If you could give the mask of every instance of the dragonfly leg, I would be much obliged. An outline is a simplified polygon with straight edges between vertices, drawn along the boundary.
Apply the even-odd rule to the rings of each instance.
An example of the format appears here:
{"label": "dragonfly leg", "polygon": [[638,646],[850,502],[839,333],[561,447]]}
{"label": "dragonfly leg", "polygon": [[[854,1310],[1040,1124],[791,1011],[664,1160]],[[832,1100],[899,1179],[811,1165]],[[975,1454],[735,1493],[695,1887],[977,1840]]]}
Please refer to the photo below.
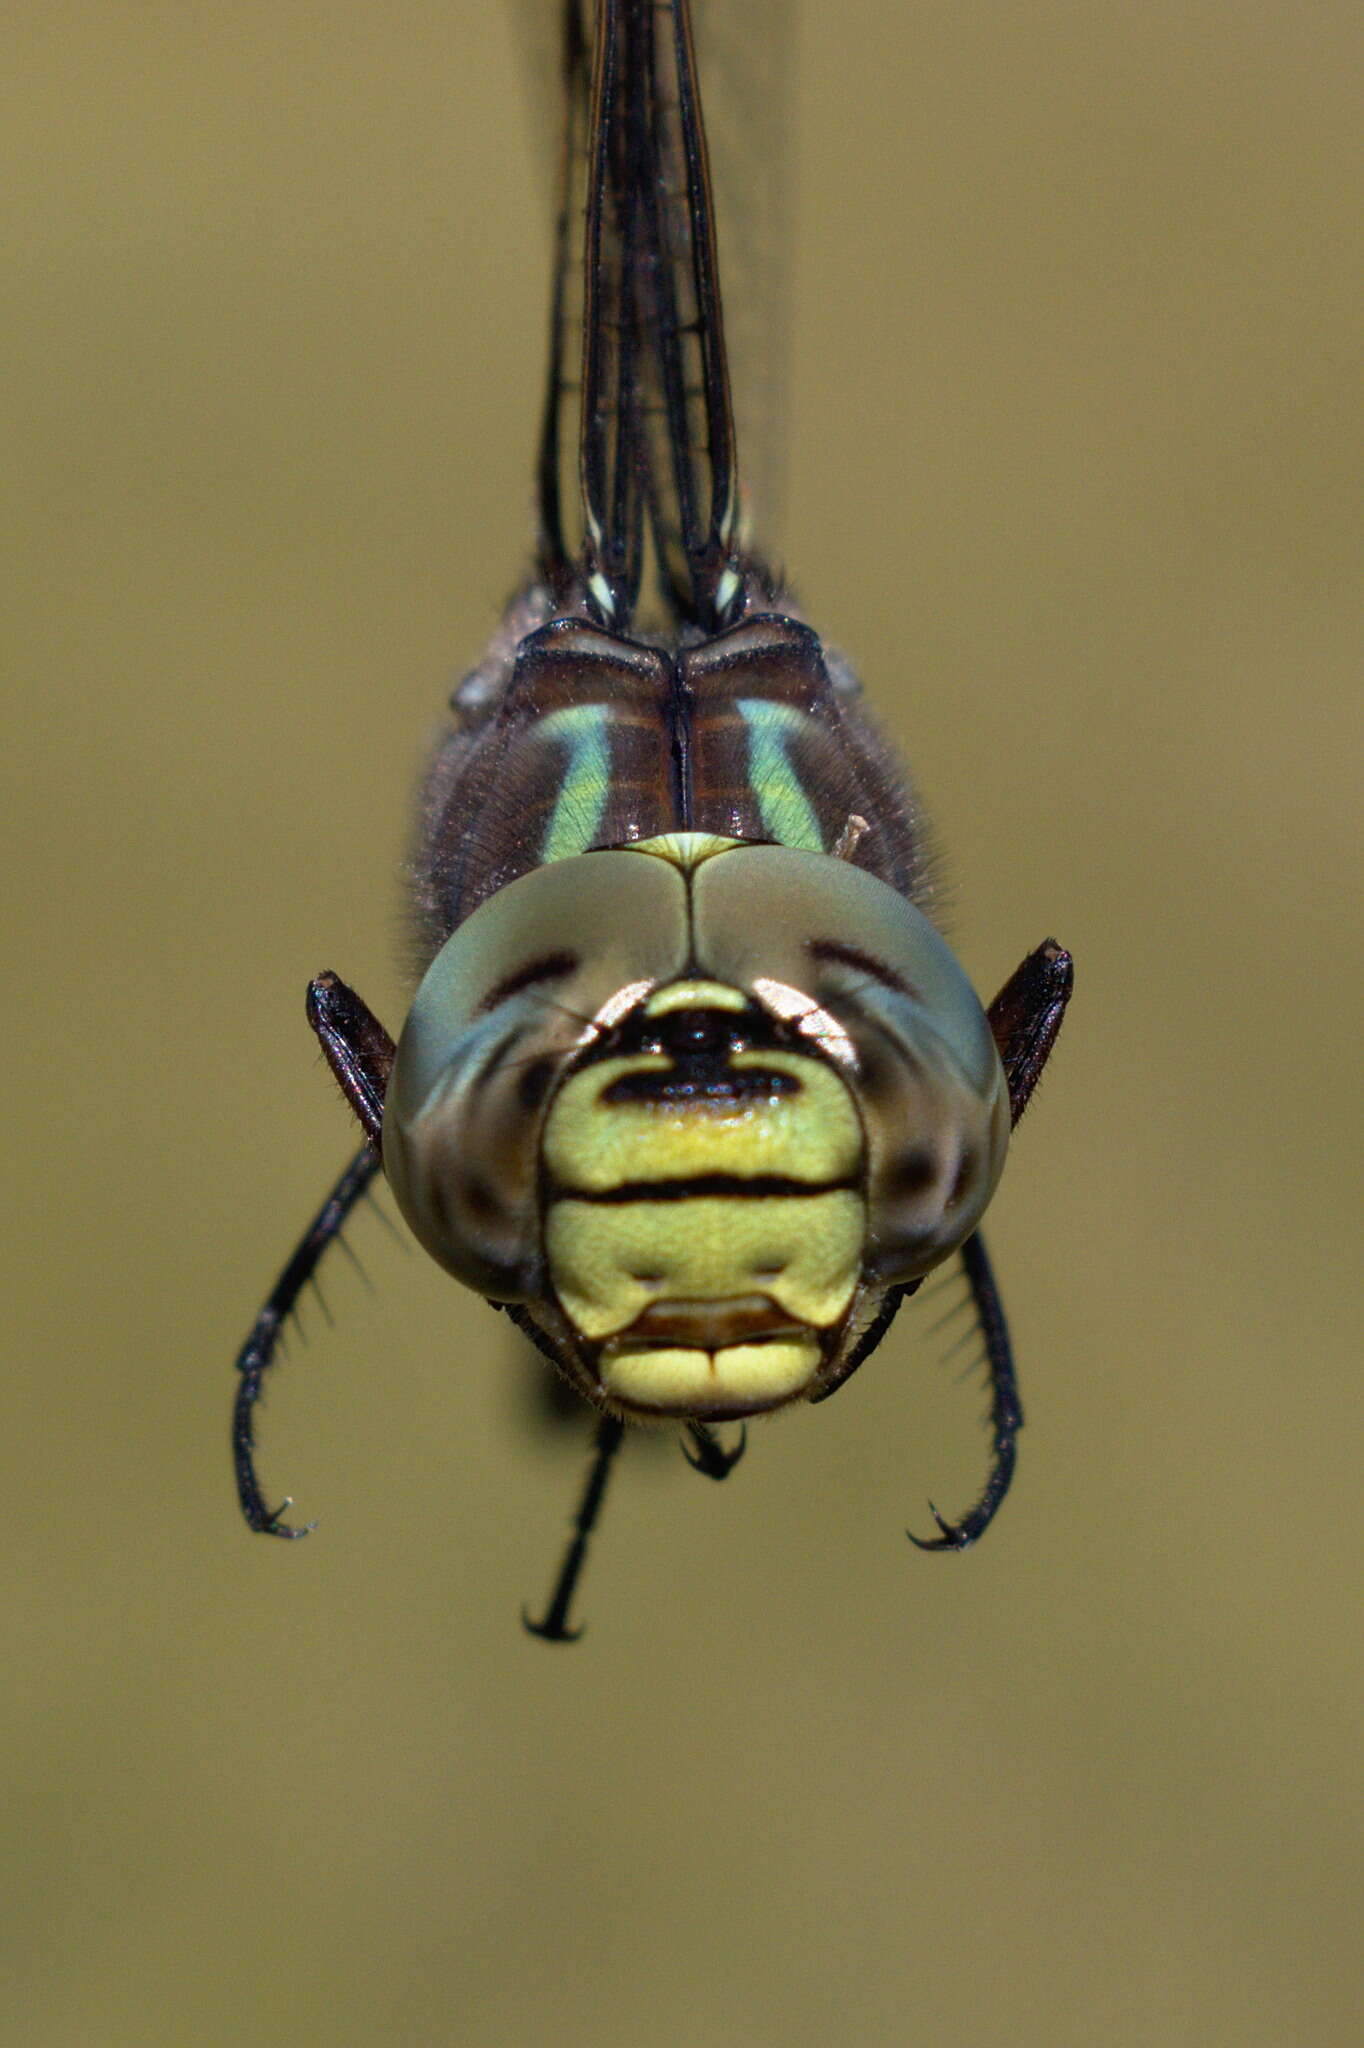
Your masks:
{"label": "dragonfly leg", "polygon": [[535,1622],[523,1608],[522,1619],[527,1631],[550,1641],[576,1641],[583,1629],[566,1626],[574,1593],[584,1564],[590,1538],[601,1509],[612,1464],[623,1437],[624,1424],[616,1417],[606,1413],[601,1419],[595,1437],[594,1458],[574,1522],[574,1532],[567,1548],[551,1601],[543,1618]]}
{"label": "dragonfly leg", "polygon": [[[992,1521],[1011,1485],[1016,1458],[1016,1438],[1023,1421],[1006,1318],[983,1240],[977,1232],[959,1250],[986,1352],[991,1392],[992,1463],[989,1477],[977,1505],[958,1523],[951,1523],[929,1502],[940,1535],[933,1539],[909,1538],[924,1550],[963,1550],[976,1541]],[[990,1006],[987,1017],[1000,1054],[1009,1091],[1012,1123],[1016,1126],[1032,1095],[1060,1029],[1073,986],[1073,958],[1054,940],[1047,940],[1023,961]]]}
{"label": "dragonfly leg", "polygon": [[380,1142],[384,1101],[395,1055],[394,1042],[360,997],[332,972],[324,972],[308,985],[307,1016],[341,1090],[356,1115],[368,1141],[376,1147]]}
{"label": "dragonfly leg", "polygon": [[288,1497],[273,1511],[266,1504],[255,1470],[254,1410],[262,1391],[264,1378],[275,1357],[280,1335],[303,1289],[313,1277],[327,1249],[339,1235],[349,1215],[378,1172],[381,1160],[375,1147],[367,1143],[348,1164],[287,1263],[261,1309],[235,1364],[240,1377],[232,1417],[232,1448],[240,1504],[247,1523],[254,1531],[291,1539],[306,1535],[312,1525],[294,1526],[281,1519],[292,1502]]}
{"label": "dragonfly leg", "polygon": [[976,1232],[959,1249],[978,1322],[985,1344],[991,1392],[992,1463],[985,1487],[975,1506],[957,1523],[949,1522],[930,1501],[929,1506],[940,1535],[924,1540],[906,1532],[918,1548],[931,1551],[964,1550],[977,1540],[993,1519],[1009,1489],[1015,1467],[1017,1434],[1023,1422],[1006,1319],[982,1237]]}
{"label": "dragonfly leg", "polygon": [[1073,987],[1073,963],[1071,955],[1050,938],[1025,959],[988,1008],[988,1020],[999,1051],[1009,1089],[1012,1123],[1016,1126],[1031,1097],[1058,1034]]}
{"label": "dragonfly leg", "polygon": [[740,1425],[739,1439],[733,1451],[727,1451],[719,1439],[706,1424],[698,1420],[688,1422],[688,1432],[695,1447],[695,1456],[684,1441],[681,1446],[684,1456],[693,1469],[716,1481],[724,1480],[744,1455],[747,1440],[746,1426]]}

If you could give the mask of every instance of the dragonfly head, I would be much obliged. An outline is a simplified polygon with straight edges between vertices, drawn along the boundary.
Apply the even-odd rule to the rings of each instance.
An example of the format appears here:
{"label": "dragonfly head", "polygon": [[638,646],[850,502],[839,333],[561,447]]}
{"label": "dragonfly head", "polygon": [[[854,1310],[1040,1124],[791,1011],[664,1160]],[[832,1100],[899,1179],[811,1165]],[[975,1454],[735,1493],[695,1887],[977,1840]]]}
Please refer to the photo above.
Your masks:
{"label": "dragonfly head", "polygon": [[1009,1129],[1007,1092],[984,1012],[947,946],[924,916],[879,879],[830,856],[688,834],[549,864],[500,891],[458,928],[426,974],[400,1041],[384,1115],[384,1163],[400,1207],[420,1241],[453,1274],[493,1300],[522,1304],[566,1372],[592,1400],[633,1415],[739,1416],[831,1389],[889,1286],[919,1278],[969,1236],[1000,1177]]}

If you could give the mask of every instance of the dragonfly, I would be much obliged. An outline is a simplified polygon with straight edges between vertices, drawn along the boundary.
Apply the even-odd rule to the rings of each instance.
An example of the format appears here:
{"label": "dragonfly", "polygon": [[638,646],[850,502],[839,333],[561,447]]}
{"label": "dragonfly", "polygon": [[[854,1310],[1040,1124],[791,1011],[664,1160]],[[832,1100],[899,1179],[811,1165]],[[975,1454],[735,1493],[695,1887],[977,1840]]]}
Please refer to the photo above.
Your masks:
{"label": "dragonfly", "polygon": [[382,1172],[407,1228],[436,1263],[507,1317],[597,1415],[592,1461],[551,1598],[531,1632],[566,1642],[580,1575],[627,1425],[671,1420],[699,1474],[723,1481],[743,1453],[750,1418],[831,1397],[883,1343],[900,1308],[946,1260],[962,1268],[990,1385],[989,1470],[976,1504],[913,1542],[926,1551],[963,1551],[985,1531],[1009,1490],[1023,1420],[1004,1309],[978,1225],[1060,1027],[1073,984],[1072,957],[1052,938],[1031,951],[986,1010],[932,919],[922,817],[845,661],[832,656],[752,534],[738,463],[718,264],[718,241],[689,0],[558,0],[556,26],[563,111],[533,568],[478,665],[458,687],[419,801],[412,909],[424,970],[397,1043],[358,995],[331,971],[309,983],[307,1014],[362,1139],[268,1296],[240,1353],[231,1438],[240,1505],[252,1530],[290,1540],[309,1533],[266,1500],[256,1469],[256,1409],[290,1315],[356,1206]]}

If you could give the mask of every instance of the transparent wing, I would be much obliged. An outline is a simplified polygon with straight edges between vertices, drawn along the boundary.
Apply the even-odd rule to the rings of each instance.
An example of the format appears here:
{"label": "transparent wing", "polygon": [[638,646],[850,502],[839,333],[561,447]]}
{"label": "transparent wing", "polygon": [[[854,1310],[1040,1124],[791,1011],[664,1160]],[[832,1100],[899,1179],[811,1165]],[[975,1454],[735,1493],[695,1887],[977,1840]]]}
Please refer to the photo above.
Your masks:
{"label": "transparent wing", "polygon": [[551,294],[547,315],[549,351],[537,471],[540,570],[560,597],[566,593],[583,546],[578,467],[584,292],[581,223],[587,192],[587,139],[591,22],[591,0],[513,0],[514,23],[521,50],[533,151],[539,159],[543,184],[552,219]]}
{"label": "transparent wing", "polygon": [[[792,209],[789,136],[797,10],[792,0],[692,0],[692,16],[718,223],[720,275],[735,422],[739,479],[757,550],[770,555],[779,534],[788,367],[789,250]],[[532,147],[540,158],[546,198],[558,222],[564,196],[566,8],[576,0],[512,0],[514,27],[521,50]],[[576,441],[583,282],[573,210],[584,204],[585,181],[580,171],[569,183],[566,247],[562,250],[555,331],[558,367],[557,491],[564,551],[577,552]],[[585,127],[581,106],[570,147],[581,148]],[[590,38],[591,6],[583,0],[579,10]]]}
{"label": "transparent wing", "polygon": [[717,216],[721,287],[724,300],[739,477],[757,551],[770,557],[779,538],[784,484],[782,457],[789,385],[789,275],[793,205],[790,138],[798,9],[793,0],[693,0],[693,18]]}

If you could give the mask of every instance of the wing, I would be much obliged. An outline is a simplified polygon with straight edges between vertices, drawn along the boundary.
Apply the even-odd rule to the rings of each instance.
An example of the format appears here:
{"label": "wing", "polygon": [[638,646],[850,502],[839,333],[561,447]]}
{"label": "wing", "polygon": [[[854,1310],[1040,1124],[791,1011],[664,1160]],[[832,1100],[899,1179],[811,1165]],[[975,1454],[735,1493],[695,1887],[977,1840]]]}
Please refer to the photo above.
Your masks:
{"label": "wing", "polygon": [[777,225],[787,190],[780,148],[792,42],[782,0],[692,9],[685,0],[602,0],[516,0],[533,88],[533,121],[542,150],[552,133],[557,161],[550,355],[538,477],[542,568],[553,588],[566,589],[587,560],[602,614],[618,623],[634,615],[651,540],[666,611],[712,625],[719,618],[741,529],[734,424],[718,272],[716,214],[699,101],[697,41],[706,56],[704,81],[723,178],[722,209],[746,359],[740,413],[756,472],[771,498],[784,357],[773,301],[782,297],[786,242]]}

